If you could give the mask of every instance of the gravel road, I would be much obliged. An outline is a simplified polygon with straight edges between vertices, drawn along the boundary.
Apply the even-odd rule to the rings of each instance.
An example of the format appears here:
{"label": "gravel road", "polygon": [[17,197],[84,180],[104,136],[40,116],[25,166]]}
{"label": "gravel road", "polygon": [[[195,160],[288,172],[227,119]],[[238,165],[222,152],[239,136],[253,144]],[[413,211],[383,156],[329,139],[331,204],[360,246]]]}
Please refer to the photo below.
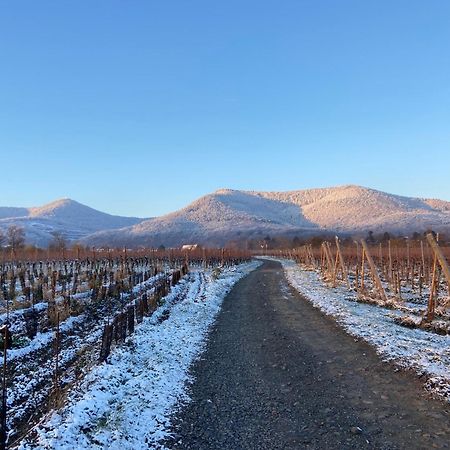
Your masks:
{"label": "gravel road", "polygon": [[195,380],[190,390],[192,401],[183,407],[173,419],[173,439],[165,443],[167,447],[175,449],[412,449],[450,448],[450,405],[427,397],[420,380],[413,374],[398,370],[392,365],[382,362],[373,349],[363,341],[357,341],[339,328],[334,321],[317,310],[289,286],[279,263],[266,260],[261,267],[239,282],[225,299],[222,310],[210,335],[206,351],[191,369]]}

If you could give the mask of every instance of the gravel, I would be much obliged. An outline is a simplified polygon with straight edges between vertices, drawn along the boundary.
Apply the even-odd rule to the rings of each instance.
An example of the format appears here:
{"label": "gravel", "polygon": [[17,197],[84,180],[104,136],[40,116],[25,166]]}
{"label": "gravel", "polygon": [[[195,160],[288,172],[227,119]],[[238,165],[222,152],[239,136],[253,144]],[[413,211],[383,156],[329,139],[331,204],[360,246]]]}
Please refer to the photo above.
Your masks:
{"label": "gravel", "polygon": [[190,370],[195,381],[190,387],[191,401],[182,406],[172,421],[173,438],[163,444],[167,447],[177,449],[399,449],[450,448],[450,407],[446,403],[427,397],[417,377],[412,373],[396,370],[391,364],[382,362],[374,349],[362,340],[356,340],[341,329],[330,317],[326,317],[287,284],[280,263],[267,261],[261,267],[239,282],[226,298],[216,323],[211,332],[206,351]]}

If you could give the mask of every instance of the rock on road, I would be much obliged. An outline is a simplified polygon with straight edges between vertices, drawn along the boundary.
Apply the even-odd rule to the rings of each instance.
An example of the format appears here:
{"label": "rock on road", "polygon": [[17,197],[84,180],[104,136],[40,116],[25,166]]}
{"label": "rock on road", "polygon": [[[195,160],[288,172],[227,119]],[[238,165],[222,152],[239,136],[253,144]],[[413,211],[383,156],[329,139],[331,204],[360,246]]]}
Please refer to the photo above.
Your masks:
{"label": "rock on road", "polygon": [[205,354],[193,365],[192,374],[195,380],[190,390],[192,401],[183,407],[173,420],[173,438],[164,444],[169,448],[180,449],[419,449],[450,448],[450,408],[448,404],[427,397],[421,383],[414,374],[396,370],[393,365],[382,362],[371,346],[348,335],[330,318],[325,316],[289,286],[279,263],[266,260],[261,267],[239,282],[226,298],[216,323],[210,334]]}

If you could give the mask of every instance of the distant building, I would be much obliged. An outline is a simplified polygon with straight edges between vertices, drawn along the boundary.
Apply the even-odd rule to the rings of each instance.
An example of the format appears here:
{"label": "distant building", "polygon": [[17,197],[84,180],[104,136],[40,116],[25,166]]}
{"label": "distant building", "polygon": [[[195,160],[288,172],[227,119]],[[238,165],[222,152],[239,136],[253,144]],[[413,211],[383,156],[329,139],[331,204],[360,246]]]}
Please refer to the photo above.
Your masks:
{"label": "distant building", "polygon": [[181,248],[182,251],[191,251],[196,250],[200,248],[199,244],[185,244],[187,245],[183,245]]}

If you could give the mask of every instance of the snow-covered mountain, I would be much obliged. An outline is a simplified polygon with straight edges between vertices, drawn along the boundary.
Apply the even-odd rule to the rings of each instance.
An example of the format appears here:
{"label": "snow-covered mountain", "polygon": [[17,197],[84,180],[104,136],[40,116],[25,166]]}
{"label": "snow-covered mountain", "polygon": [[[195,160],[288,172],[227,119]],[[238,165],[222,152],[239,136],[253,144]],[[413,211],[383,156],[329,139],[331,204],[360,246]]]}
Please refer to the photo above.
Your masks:
{"label": "snow-covered mountain", "polygon": [[130,226],[137,224],[144,219],[111,215],[101,212],[70,199],[61,199],[43,206],[27,208],[7,207],[0,207],[0,229],[4,234],[10,225],[14,224],[24,228],[27,243],[43,246],[47,246],[52,239],[52,232],[60,231],[69,241],[74,241],[101,230],[108,230]]}
{"label": "snow-covered mountain", "polygon": [[223,245],[232,240],[246,238],[256,238],[280,235],[300,236],[331,232],[346,234],[365,233],[369,230],[376,232],[410,233],[414,231],[423,231],[429,228],[439,231],[450,231],[450,203],[442,200],[413,198],[394,195],[359,186],[349,185],[337,187],[283,192],[259,192],[222,189],[201,198],[179,211],[160,217],[144,221],[136,225],[116,230],[102,231],[89,236],[82,241],[91,245],[146,246],[178,246],[184,243],[197,243],[213,245]]}

